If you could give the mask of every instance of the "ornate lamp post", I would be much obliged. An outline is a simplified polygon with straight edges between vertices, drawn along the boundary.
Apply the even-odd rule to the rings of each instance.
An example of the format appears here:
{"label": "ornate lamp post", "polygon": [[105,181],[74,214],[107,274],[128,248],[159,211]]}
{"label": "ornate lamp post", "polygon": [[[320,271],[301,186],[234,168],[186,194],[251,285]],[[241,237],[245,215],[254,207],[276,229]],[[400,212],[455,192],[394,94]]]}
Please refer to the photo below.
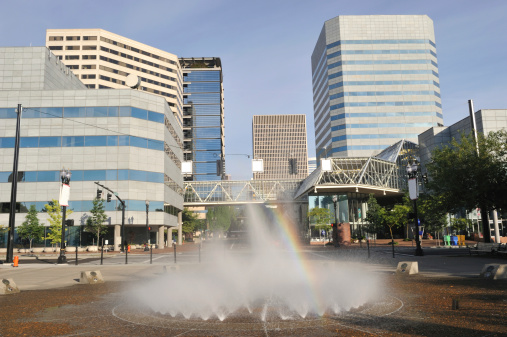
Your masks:
{"label": "ornate lamp post", "polygon": [[146,200],[146,237],[146,243],[144,251],[149,251],[150,242],[149,231],[149,220],[148,216],[149,208],[149,200]]}
{"label": "ornate lamp post", "polygon": [[417,209],[418,187],[417,178],[418,164],[414,160],[412,164],[407,164],[406,169],[408,177],[408,181],[409,193],[410,198],[414,203],[414,225],[416,233],[416,245],[415,256],[423,256],[424,254],[421,245],[419,235],[418,220]]}
{"label": "ornate lamp post", "polygon": [[334,206],[334,213],[335,223],[333,229],[333,237],[334,245],[335,247],[339,247],[338,238],[338,230],[337,211],[337,201],[338,199],[336,195],[334,195],[332,199]]}
{"label": "ornate lamp post", "polygon": [[68,205],[69,196],[70,192],[70,182],[71,174],[70,170],[63,168],[60,173],[60,176],[62,183],[60,191],[60,198],[59,202],[62,207],[62,222],[61,235],[60,254],[57,261],[58,264],[62,264],[66,263],[65,248],[65,231],[66,213],[66,209]]}

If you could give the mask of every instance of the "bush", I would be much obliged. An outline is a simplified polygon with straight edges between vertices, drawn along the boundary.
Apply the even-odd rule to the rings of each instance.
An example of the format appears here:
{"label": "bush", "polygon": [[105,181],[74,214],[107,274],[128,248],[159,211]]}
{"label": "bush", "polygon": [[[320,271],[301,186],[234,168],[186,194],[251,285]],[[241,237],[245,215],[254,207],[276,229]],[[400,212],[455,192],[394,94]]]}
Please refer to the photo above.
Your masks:
{"label": "bush", "polygon": [[391,245],[393,245],[391,244],[398,245],[398,242],[394,241],[394,242],[391,241],[386,244]]}

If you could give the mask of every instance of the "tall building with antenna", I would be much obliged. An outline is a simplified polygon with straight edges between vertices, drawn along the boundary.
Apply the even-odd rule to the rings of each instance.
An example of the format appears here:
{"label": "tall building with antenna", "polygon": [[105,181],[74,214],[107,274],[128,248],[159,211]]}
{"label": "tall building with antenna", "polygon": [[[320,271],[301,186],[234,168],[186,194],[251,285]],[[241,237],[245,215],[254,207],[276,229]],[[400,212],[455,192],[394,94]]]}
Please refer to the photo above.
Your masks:
{"label": "tall building with antenna", "polygon": [[379,152],[402,138],[417,143],[418,135],[431,127],[443,125],[443,121],[434,28],[432,20],[427,15],[366,15],[364,16],[339,16],[325,22],[314,49],[311,59],[313,90],[315,136],[317,159],[328,157],[366,157]]}

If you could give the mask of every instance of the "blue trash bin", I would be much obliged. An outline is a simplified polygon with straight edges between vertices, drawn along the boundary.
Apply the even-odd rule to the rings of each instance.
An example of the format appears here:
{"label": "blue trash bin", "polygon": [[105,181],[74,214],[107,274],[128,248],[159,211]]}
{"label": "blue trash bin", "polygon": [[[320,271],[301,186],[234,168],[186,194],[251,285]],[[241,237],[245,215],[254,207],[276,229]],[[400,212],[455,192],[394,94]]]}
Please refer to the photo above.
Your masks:
{"label": "blue trash bin", "polygon": [[456,236],[451,236],[451,245],[457,246],[458,244],[458,237]]}

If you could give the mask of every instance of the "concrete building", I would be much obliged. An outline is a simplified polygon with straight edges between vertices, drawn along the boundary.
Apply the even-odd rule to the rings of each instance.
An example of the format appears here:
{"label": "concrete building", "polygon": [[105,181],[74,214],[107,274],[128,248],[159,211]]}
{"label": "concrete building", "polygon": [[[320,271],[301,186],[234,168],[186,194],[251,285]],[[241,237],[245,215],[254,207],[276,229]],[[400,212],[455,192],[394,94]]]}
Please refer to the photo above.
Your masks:
{"label": "concrete building", "polygon": [[[0,224],[7,224],[9,216],[17,104],[22,104],[17,201],[16,227],[22,224],[31,205],[36,205],[41,223],[48,226],[44,205],[54,199],[58,199],[60,185],[59,172],[64,167],[72,171],[69,208],[74,211],[68,218],[74,219],[77,226],[70,228],[68,244],[91,244],[93,239],[86,240],[87,235],[82,230],[90,211],[98,187],[93,182],[99,182],[117,193],[126,203],[125,222],[126,228],[124,241],[140,244],[146,241],[146,217],[148,213],[151,229],[150,242],[164,246],[164,229],[172,230],[180,228],[183,205],[183,180],[181,174],[182,149],[179,144],[183,136],[178,120],[165,98],[145,92],[130,89],[116,90],[90,90],[46,47],[21,48],[0,48],[0,121]],[[112,195],[112,202],[105,204],[108,223],[111,227],[105,237],[118,251],[120,243],[121,206]],[[149,200],[149,213],[145,208]]]}
{"label": "concrete building", "polygon": [[308,160],[308,174],[311,174],[317,167],[317,162],[316,157],[309,157]]}
{"label": "concrete building", "polygon": [[[274,179],[295,179],[299,178],[303,179],[308,176],[308,159],[306,125],[306,115],[257,115],[253,117],[253,155],[254,159],[263,159],[264,167],[264,173],[254,173],[254,179],[261,179],[265,180]],[[289,167],[292,162],[293,168]]]}
{"label": "concrete building", "polygon": [[129,87],[127,76],[132,73],[140,78],[139,90],[162,96],[166,99],[179,124],[182,125],[182,74],[178,56],[121,36],[101,29],[47,29],[46,34],[46,46],[63,61],[88,88],[97,89],[106,89],[110,88],[125,89]]}
{"label": "concrete building", "polygon": [[416,144],[420,133],[431,127],[443,125],[435,38],[432,19],[424,15],[368,15],[366,16],[339,16],[325,22],[311,57],[314,105],[314,117],[317,160],[324,157],[366,157],[377,153],[403,138]]}
{"label": "concrete building", "polygon": [[222,66],[220,58],[212,57],[208,58],[179,58],[183,74],[183,113],[184,155],[185,160],[192,161],[193,167],[193,175],[184,177],[184,179],[194,181],[225,180],[225,166],[222,167],[222,174],[217,175],[217,161],[224,158],[225,145],[224,134],[224,110]]}

